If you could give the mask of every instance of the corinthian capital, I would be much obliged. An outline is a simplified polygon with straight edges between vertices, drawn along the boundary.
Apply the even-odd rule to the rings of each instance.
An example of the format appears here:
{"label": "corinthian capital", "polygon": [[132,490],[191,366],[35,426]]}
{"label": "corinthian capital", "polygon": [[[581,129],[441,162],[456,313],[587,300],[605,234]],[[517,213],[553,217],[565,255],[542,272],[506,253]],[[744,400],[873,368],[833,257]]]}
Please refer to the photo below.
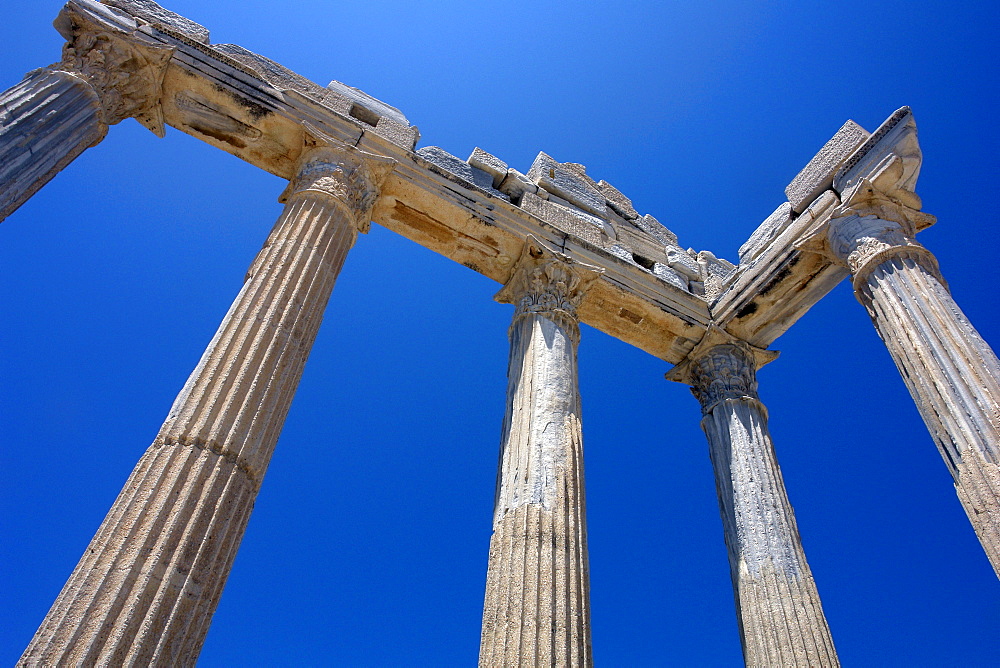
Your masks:
{"label": "corinthian capital", "polygon": [[307,134],[306,139],[307,145],[299,160],[297,172],[279,198],[279,202],[286,202],[296,195],[304,193],[319,193],[335,200],[349,210],[350,216],[354,218],[360,232],[367,233],[370,227],[371,211],[378,197],[382,184],[395,165],[395,160],[369,153],[330,137],[323,136],[311,128],[310,133],[322,137],[318,140]]}
{"label": "corinthian capital", "polygon": [[532,236],[527,238],[521,256],[505,286],[495,297],[498,302],[515,304],[514,322],[530,314],[543,314],[566,328],[577,342],[579,335],[577,309],[590,285],[603,273],[603,269],[575,261],[559,252],[547,248]]}
{"label": "corinthian capital", "polygon": [[173,49],[157,43],[137,31],[138,26],[133,18],[98,3],[77,0],[67,4],[54,23],[55,27],[67,41],[63,49],[62,60],[50,68],[71,73],[83,79],[93,87],[100,101],[102,123],[112,125],[132,116],[160,137],[164,136],[164,124],[160,102],[162,82]]}
{"label": "corinthian capital", "polygon": [[776,358],[779,353],[754,347],[744,341],[735,338],[713,324],[686,359],[666,374],[666,379],[689,384],[692,392],[701,405],[703,413],[707,415],[721,401],[747,399],[759,402],[757,391],[756,370]]}

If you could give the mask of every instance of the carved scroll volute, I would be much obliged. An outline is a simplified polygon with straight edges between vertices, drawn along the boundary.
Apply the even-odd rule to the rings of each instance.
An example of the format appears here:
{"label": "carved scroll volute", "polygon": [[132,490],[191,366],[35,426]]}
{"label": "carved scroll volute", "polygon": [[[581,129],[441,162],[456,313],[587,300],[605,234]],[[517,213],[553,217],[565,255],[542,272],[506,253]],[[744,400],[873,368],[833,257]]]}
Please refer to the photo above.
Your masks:
{"label": "carved scroll volute", "polygon": [[112,22],[119,17],[94,15],[70,2],[53,24],[67,42],[63,48],[62,60],[50,68],[73,73],[86,81],[95,89],[100,101],[102,122],[110,126],[132,116],[160,138],[165,134],[164,120],[160,103],[164,74],[174,49],[154,42],[141,33],[128,31],[128,24]]}

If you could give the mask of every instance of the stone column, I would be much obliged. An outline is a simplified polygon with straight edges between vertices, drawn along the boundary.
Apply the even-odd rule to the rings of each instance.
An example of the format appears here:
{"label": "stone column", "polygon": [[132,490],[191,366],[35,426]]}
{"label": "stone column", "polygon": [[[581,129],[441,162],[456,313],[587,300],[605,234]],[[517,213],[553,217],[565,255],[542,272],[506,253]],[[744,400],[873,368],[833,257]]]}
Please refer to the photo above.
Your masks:
{"label": "stone column", "polygon": [[844,198],[846,204],[837,211],[826,232],[830,252],[851,270],[856,297],[864,305],[894,361],[954,480],[957,494],[995,570],[1000,577],[1000,383],[1000,363],[995,353],[979,334],[951,296],[933,255],[913,238],[916,231],[934,219],[889,198],[865,180]]}
{"label": "stone column", "polygon": [[162,138],[164,131],[159,107],[160,87],[172,49],[157,44],[144,35],[129,33],[136,26],[121,23],[118,17],[88,14],[75,5],[69,5],[56,21],[55,26],[68,41],[64,48],[62,61],[49,67],[30,72],[21,83],[0,94],[0,222],[7,217],[87,148],[100,142],[106,134],[108,126],[134,116]]}
{"label": "stone column", "polygon": [[507,404],[503,427],[492,536],[490,546],[479,666],[592,666],[589,599],[589,572],[587,550],[580,399],[577,372],[578,321],[576,310],[590,284],[601,272],[544,248],[530,237],[511,278],[495,299],[517,305],[510,331]]}
{"label": "stone column", "polygon": [[21,665],[191,666],[195,663],[246,526],[256,496],[322,318],[333,285],[359,230],[366,230],[379,184],[392,165],[352,148],[315,148],[304,157],[298,174],[285,192],[286,207],[249,272],[246,282],[199,363],[176,400],[154,443],[145,453],[21,659]]}
{"label": "stone column", "polygon": [[750,667],[795,666],[835,666],[839,663],[811,571],[806,561],[793,512],[782,479],[767,424],[767,412],[757,394],[756,369],[776,356],[773,352],[756,349],[712,327],[686,361],[671,371],[667,378],[690,384],[703,409],[702,427],[708,439],[730,563],[745,662]]}

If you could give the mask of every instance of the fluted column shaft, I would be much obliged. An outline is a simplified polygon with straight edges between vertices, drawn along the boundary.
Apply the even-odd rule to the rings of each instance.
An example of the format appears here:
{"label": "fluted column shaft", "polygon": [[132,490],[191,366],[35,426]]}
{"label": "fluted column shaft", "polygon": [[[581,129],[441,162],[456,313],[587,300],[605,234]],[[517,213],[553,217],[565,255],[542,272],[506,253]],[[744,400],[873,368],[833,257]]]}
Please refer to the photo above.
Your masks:
{"label": "fluted column shaft", "polygon": [[95,145],[105,136],[108,127],[100,121],[100,104],[96,92],[85,80],[68,72],[40,68],[28,74],[23,81],[0,95],[0,220],[4,219],[88,147]]}
{"label": "fluted column shaft", "polygon": [[64,47],[62,61],[49,67],[32,71],[18,84],[0,94],[0,222],[8,216],[85,150],[103,140],[109,126],[134,116],[162,137],[163,126],[157,106],[162,78],[172,50],[151,43],[145,38],[129,38],[120,25],[108,25],[106,20],[66,8],[55,25],[69,42]]}
{"label": "fluted column shaft", "polygon": [[768,429],[767,412],[757,394],[756,368],[766,357],[743,342],[713,343],[709,341],[694,350],[677,380],[688,382],[701,404],[704,416],[701,423],[709,442],[732,577],[746,665],[754,667],[799,666],[835,666],[839,664],[813,576],[809,568]]}
{"label": "fluted column shaft", "polygon": [[575,309],[596,273],[544,249],[529,239],[522,260],[497,300],[517,305],[510,331],[507,407],[504,419],[494,516],[494,529],[490,547],[479,666],[592,666],[587,548],[580,399],[577,372],[578,322]]}
{"label": "fluted column shaft", "polygon": [[248,521],[252,507],[340,269],[370,211],[376,188],[358,151],[313,150],[289,188],[286,207],[253,265],[244,285],[204,355],[177,398],[155,441],[143,456],[23,656],[21,665],[194,665]]}
{"label": "fluted column shaft", "polygon": [[852,270],[856,297],[866,308],[880,337],[884,341],[953,477],[956,492],[996,572],[1000,576],[1000,370],[998,359],[953,299],[942,278],[933,255],[913,239],[915,213],[871,195],[876,199],[845,209],[845,215],[831,221],[828,233],[831,250]]}

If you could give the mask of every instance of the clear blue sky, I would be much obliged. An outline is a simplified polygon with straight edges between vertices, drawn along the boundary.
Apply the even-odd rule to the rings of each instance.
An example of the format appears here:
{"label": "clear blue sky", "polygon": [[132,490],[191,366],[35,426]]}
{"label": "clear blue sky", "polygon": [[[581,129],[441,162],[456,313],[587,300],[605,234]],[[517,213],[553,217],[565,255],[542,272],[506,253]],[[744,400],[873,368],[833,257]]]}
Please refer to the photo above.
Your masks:
{"label": "clear blue sky", "polygon": [[[999,156],[997,6],[986,2],[449,3],[175,0],[165,5],[211,28],[213,41],[241,43],[322,84],[336,78],[397,106],[422,130],[421,146],[438,145],[464,159],[477,145],[525,172],[538,151],[586,165],[676,232],[682,244],[735,260],[737,247],[784,198],[783,188],[846,119],[872,129],[904,103],[913,107],[926,160],[917,191],[940,223],[920,236],[939,259],[954,296],[987,340],[1000,346],[997,183]],[[491,301],[499,285],[376,226],[355,247],[340,278],[202,655],[201,665],[473,666],[477,653],[499,434],[504,402],[509,307]],[[26,645],[214,332],[280,209],[281,181],[173,129],[162,141],[128,119],[0,226],[0,574],[0,663],[12,664]],[[845,665],[986,667],[1000,656],[1000,587],[962,511],[944,466],[868,317],[844,283],[775,344],[782,356],[758,375],[780,463],[838,650]],[[606,666],[738,666],[740,651],[725,549],[698,405],[685,387],[662,380],[669,365],[584,326],[581,357],[595,659]],[[61,40],[50,25],[61,3],[34,0],[9,6],[0,25],[0,87],[58,59]]]}

